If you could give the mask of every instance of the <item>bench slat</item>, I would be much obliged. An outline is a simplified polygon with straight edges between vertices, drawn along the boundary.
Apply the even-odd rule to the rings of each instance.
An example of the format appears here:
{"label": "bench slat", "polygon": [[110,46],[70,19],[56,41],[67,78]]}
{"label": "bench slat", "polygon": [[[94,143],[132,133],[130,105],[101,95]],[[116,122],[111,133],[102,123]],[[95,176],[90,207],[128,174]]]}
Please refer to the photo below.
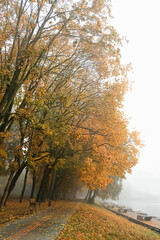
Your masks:
{"label": "bench slat", "polygon": [[40,207],[40,202],[36,202],[36,199],[30,199],[29,198],[30,206],[34,205],[32,206],[36,207],[36,205],[39,205]]}

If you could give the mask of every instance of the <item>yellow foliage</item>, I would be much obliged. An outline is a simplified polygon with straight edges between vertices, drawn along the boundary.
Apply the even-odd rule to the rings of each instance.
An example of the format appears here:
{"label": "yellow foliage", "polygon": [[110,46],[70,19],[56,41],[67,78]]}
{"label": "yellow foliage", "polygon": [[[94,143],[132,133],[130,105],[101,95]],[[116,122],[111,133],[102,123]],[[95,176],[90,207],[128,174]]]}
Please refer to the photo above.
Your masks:
{"label": "yellow foliage", "polygon": [[4,149],[0,149],[0,157],[2,158],[6,158],[7,160],[8,156],[5,150]]}

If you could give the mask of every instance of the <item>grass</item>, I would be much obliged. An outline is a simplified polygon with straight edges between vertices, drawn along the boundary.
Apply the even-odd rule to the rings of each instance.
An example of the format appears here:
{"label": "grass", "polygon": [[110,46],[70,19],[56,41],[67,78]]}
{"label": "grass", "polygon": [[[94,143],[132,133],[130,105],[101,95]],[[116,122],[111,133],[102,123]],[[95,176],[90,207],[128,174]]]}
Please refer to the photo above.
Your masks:
{"label": "grass", "polygon": [[74,213],[61,233],[58,238],[58,240],[81,240],[90,239],[97,240],[131,240],[129,239],[136,240],[160,240],[160,235],[146,228],[130,222],[129,221],[110,212],[98,206],[85,204],[81,202],[76,209]]}

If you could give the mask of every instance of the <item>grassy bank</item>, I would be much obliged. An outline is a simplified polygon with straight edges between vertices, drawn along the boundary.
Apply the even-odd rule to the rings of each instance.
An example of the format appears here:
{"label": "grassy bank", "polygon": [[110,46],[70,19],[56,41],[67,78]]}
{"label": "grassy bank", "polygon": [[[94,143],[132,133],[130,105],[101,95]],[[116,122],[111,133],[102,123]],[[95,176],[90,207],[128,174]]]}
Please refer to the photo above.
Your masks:
{"label": "grassy bank", "polygon": [[89,204],[80,203],[74,213],[61,233],[58,238],[58,240],[63,240],[67,239],[70,240],[82,240],[89,239],[98,240],[102,239],[107,240],[131,240],[129,239],[136,240],[150,240],[154,239],[160,240],[160,235],[148,229],[133,223],[106,210],[101,207],[88,205]]}

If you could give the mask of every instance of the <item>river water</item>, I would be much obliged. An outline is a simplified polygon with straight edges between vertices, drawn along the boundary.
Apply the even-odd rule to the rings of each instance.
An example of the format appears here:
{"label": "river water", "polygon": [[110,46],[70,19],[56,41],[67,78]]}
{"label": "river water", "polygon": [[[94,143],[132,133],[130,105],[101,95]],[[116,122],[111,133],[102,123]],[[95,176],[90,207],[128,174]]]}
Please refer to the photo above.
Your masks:
{"label": "river water", "polygon": [[106,200],[110,202],[114,202],[116,204],[131,208],[135,211],[139,211],[149,214],[147,215],[155,216],[160,218],[160,198],[155,198],[150,195],[149,195],[145,197],[134,197],[128,196],[120,195],[120,196],[118,201]]}
{"label": "river water", "polygon": [[159,218],[160,218],[160,203],[158,202],[149,202],[145,201],[143,202],[136,200],[138,201],[129,201],[125,199],[126,200],[114,201],[110,200],[112,199],[108,199],[107,202],[112,203],[114,203],[120,206],[125,206],[127,208],[131,208],[135,211],[139,211],[149,214],[147,215],[155,216]]}
{"label": "river water", "polygon": [[160,218],[160,203],[151,203],[138,201],[136,202],[132,202],[127,204],[129,208],[130,206],[133,210],[138,211],[144,212],[148,214],[148,215],[155,216]]}

